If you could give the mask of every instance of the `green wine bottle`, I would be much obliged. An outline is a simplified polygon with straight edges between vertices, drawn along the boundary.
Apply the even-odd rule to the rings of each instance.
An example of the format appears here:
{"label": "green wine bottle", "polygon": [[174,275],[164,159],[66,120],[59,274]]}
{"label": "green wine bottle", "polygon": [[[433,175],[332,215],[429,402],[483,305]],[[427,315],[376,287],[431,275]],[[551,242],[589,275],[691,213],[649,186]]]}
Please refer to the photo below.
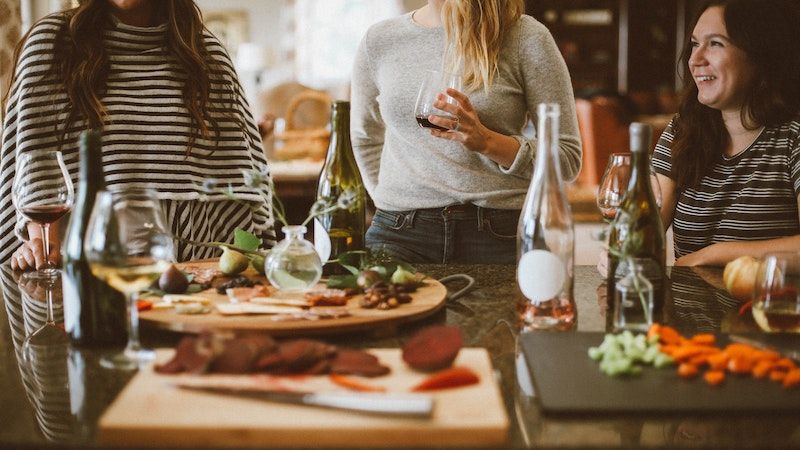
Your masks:
{"label": "green wine bottle", "polygon": [[614,221],[611,225],[609,235],[609,266],[607,284],[608,315],[612,316],[617,283],[629,273],[631,263],[641,267],[641,274],[652,284],[653,298],[653,321],[659,321],[664,308],[667,290],[665,240],[664,229],[655,195],[653,190],[650,166],[650,150],[652,130],[649,125],[641,123],[632,123],[630,127],[631,173],[627,191]]}
{"label": "green wine bottle", "polygon": [[[314,236],[315,247],[323,262],[335,259],[343,252],[364,249],[366,195],[364,185],[353,155],[349,126],[350,103],[346,101],[336,101],[332,103],[331,125],[332,129],[331,138],[324,166],[318,184],[317,197],[333,204],[341,199],[344,192],[355,195],[354,204],[348,208],[340,208],[328,213],[315,217]],[[329,274],[343,273],[339,264],[325,264],[324,273]]]}
{"label": "green wine bottle", "polygon": [[101,135],[99,131],[86,131],[81,134],[79,149],[79,178],[76,201],[69,222],[63,247],[63,258],[64,266],[62,278],[65,329],[72,343],[80,347],[114,347],[124,345],[127,339],[126,303],[123,295],[96,278],[92,274],[84,254],[84,237],[97,192],[106,188],[101,162],[102,158]]}

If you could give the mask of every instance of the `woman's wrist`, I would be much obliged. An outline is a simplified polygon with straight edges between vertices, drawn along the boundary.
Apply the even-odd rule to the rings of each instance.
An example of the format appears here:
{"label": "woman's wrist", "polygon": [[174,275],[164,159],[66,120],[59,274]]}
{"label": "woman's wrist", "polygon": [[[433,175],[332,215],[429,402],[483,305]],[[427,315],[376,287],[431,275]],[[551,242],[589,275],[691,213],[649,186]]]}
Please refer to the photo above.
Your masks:
{"label": "woman's wrist", "polygon": [[513,163],[521,146],[516,138],[509,136],[486,129],[487,136],[485,140],[486,144],[480,153],[484,155],[501,166],[506,167],[510,167]]}

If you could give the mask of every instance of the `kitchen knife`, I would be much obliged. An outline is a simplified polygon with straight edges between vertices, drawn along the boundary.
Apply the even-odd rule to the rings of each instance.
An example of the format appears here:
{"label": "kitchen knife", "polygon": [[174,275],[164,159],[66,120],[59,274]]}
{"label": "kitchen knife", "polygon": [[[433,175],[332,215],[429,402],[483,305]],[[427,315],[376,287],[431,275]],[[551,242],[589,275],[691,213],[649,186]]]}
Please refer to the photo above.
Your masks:
{"label": "kitchen knife", "polygon": [[431,396],[416,394],[384,394],[362,393],[343,393],[335,392],[315,393],[269,390],[257,388],[201,385],[193,384],[184,384],[179,382],[176,386],[182,389],[232,396],[249,399],[321,407],[366,413],[423,418],[429,418],[432,414],[434,401]]}
{"label": "kitchen knife", "polygon": [[800,364],[800,350],[794,350],[781,347],[777,347],[757,339],[740,335],[729,335],[729,339],[734,342],[745,344],[764,350],[768,350],[777,352],[784,356],[789,358]]}

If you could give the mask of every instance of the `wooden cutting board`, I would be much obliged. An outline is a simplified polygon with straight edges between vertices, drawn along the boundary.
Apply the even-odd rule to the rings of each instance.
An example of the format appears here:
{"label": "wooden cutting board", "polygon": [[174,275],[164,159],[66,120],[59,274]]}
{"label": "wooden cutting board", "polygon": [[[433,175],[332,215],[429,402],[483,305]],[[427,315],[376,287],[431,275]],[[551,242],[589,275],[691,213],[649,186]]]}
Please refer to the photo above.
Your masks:
{"label": "wooden cutting board", "polygon": [[[445,286],[433,279],[425,279],[425,284],[412,294],[412,301],[390,310],[364,309],[359,306],[361,295],[355,296],[348,301],[347,308],[350,315],[346,317],[316,320],[293,319],[289,320],[275,320],[274,316],[264,314],[242,315],[222,315],[215,311],[205,314],[177,314],[174,309],[159,309],[140,312],[140,320],[146,325],[178,332],[198,333],[209,329],[242,331],[253,330],[267,331],[274,336],[297,335],[301,334],[306,335],[347,332],[375,329],[392,329],[401,324],[420,319],[434,314],[445,305],[447,290]],[[206,291],[201,294],[215,303],[229,303],[227,296],[218,294],[214,291]],[[191,263],[196,267],[206,265],[214,267],[218,264],[214,261]],[[259,276],[251,267],[244,275],[255,277]],[[325,288],[321,282],[317,288]]]}
{"label": "wooden cutting board", "polygon": [[[115,446],[224,447],[294,447],[497,446],[506,442],[509,425],[501,395],[486,349],[468,348],[461,351],[454,365],[467,367],[479,374],[481,381],[476,385],[432,392],[435,402],[433,418],[428,419],[406,418],[391,418],[310,407],[273,403],[177,389],[169,384],[175,376],[157,374],[150,367],[140,370],[100,419],[98,429],[98,444]],[[402,361],[399,348],[369,350],[393,370],[390,375],[371,379],[356,378],[368,384],[384,386],[391,392],[406,392],[427,375],[411,371]],[[161,362],[172,355],[172,350],[161,350],[158,355]],[[316,383],[327,381],[314,377]]]}
{"label": "wooden cutting board", "polygon": [[521,344],[531,373],[535,394],[543,409],[548,412],[734,412],[757,412],[800,411],[800,389],[786,390],[778,383],[727,373],[724,384],[714,387],[707,385],[700,376],[692,380],[683,380],[677,374],[675,367],[660,369],[645,366],[640,376],[630,377],[610,377],[600,371],[598,362],[591,360],[587,353],[589,347],[597,346],[603,341],[603,333],[528,333],[521,336]]}

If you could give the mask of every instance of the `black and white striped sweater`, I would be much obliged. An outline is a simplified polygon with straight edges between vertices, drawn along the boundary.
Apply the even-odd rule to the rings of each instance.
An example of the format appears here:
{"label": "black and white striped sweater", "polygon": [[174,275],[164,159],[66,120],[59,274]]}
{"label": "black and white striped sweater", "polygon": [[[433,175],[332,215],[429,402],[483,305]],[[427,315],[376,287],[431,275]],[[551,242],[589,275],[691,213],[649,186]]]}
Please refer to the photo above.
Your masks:
{"label": "black and white striped sweater", "polygon": [[[731,241],[763,240],[796,235],[800,232],[800,221],[798,209],[798,197],[800,193],[800,117],[785,123],[765,128],[758,137],[747,149],[732,157],[723,157],[708,170],[698,186],[691,187],[679,193],[672,221],[676,259],[715,243]],[[674,122],[671,122],[663,133],[655,149],[652,165],[658,173],[672,178],[671,148],[674,140]]]}
{"label": "black and white striped sweater", "polygon": [[[145,187],[157,190],[167,217],[176,236],[196,241],[230,241],[236,226],[257,233],[268,245],[274,241],[270,189],[245,187],[242,170],[268,171],[258,132],[229,57],[217,38],[205,31],[205,43],[216,64],[212,70],[209,113],[218,120],[221,132],[216,147],[214,134],[204,140],[197,132],[191,154],[187,156],[188,143],[193,132],[181,92],[185,77],[166,48],[166,25],[142,28],[124,24],[115,19],[105,33],[105,44],[110,63],[106,92],[101,99],[108,112],[109,119],[103,131],[103,164],[107,185]],[[65,19],[64,14],[54,14],[35,24],[21,54],[4,119],[0,165],[0,262],[7,261],[20,242],[13,231],[16,224],[19,229],[23,219],[17,215],[10,200],[17,154],[36,149],[59,149],[58,139],[65,126],[68,99],[61,80],[55,78],[51,70],[56,39]],[[78,136],[87,126],[80,118],[69,126],[61,149],[70,175],[77,182],[78,166]],[[213,249],[178,243],[176,258],[181,261],[213,256]],[[220,193],[206,193],[202,184],[212,178],[222,186],[232,186],[239,203]]]}

